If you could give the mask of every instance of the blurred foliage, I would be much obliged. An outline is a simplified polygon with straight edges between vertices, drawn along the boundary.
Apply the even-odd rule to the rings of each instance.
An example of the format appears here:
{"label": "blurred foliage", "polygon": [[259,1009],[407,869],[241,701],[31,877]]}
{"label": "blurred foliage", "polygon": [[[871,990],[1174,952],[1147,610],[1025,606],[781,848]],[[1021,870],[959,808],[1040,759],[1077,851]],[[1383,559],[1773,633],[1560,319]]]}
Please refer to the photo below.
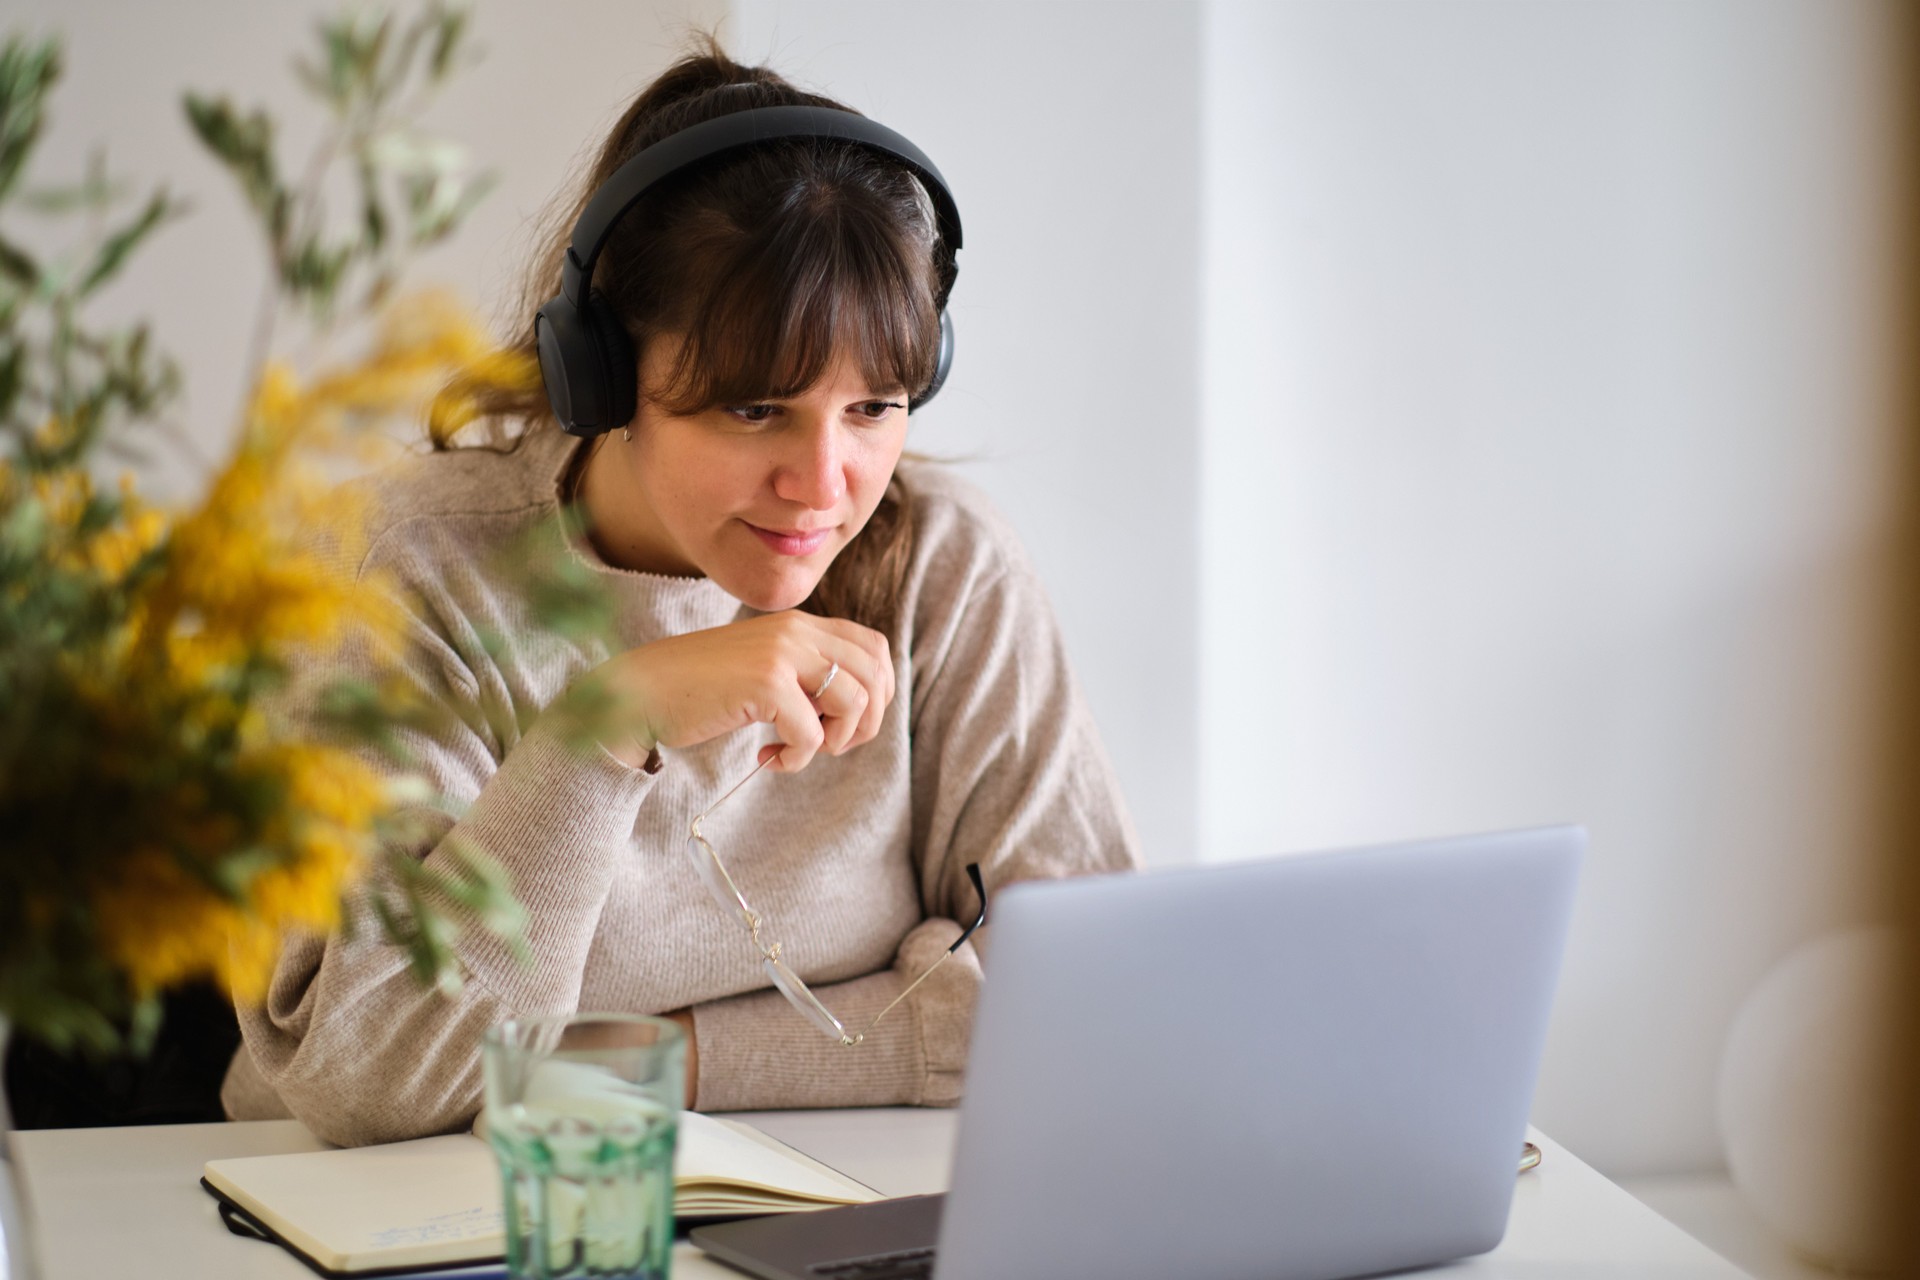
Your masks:
{"label": "blurred foliage", "polygon": [[[299,81],[327,105],[335,125],[300,186],[288,186],[276,161],[273,120],[259,109],[243,113],[226,100],[186,95],[186,113],[198,137],[233,174],[259,220],[283,294],[323,320],[331,316],[356,281],[365,281],[356,307],[376,307],[392,288],[408,256],[448,237],[495,183],[492,174],[466,175],[463,148],[422,133],[414,122],[421,107],[463,62],[467,13],[436,2],[414,23],[399,27],[392,16],[365,11],[320,25],[322,58],[294,62]],[[358,187],[357,214],[349,231],[330,231],[321,215],[316,173],[335,162],[346,166]]]}
{"label": "blurred foliage", "polygon": [[[410,695],[399,677],[404,625],[395,593],[337,568],[352,560],[357,488],[332,482],[327,459],[375,460],[379,426],[422,411],[472,417],[448,396],[530,385],[538,371],[491,343],[457,304],[395,288],[411,256],[453,233],[491,181],[462,176],[460,149],[418,131],[417,111],[467,58],[465,12],[436,2],[408,22],[363,11],[319,24],[319,56],[295,64],[300,82],[325,104],[330,125],[298,182],[286,180],[269,115],[194,94],[184,102],[190,127],[233,176],[262,229],[273,272],[234,446],[197,505],[175,511],[146,504],[129,476],[113,487],[95,480],[100,449],[111,440],[140,457],[180,386],[145,323],[96,330],[84,308],[185,205],[161,188],[116,221],[128,195],[96,156],[74,186],[29,188],[24,180],[62,67],[58,42],[9,39],[0,51],[0,781],[0,1017],[57,1047],[136,1048],[153,1033],[161,991],[209,975],[239,999],[259,999],[288,931],[351,928],[362,915],[402,947],[422,982],[458,985],[454,945],[462,927],[488,928],[520,945],[522,916],[500,863],[472,844],[443,844],[431,867],[406,851],[423,812],[447,805],[409,772],[408,739],[444,724],[447,711]],[[272,356],[271,328],[282,313],[297,313],[358,353],[304,372]],[[21,213],[95,227],[72,251],[41,260],[10,229]],[[395,678],[368,682],[325,678],[325,657],[344,643],[371,647]],[[320,190],[337,165],[352,172],[360,203],[350,232],[329,229]],[[560,628],[598,624],[562,580],[528,572]]]}

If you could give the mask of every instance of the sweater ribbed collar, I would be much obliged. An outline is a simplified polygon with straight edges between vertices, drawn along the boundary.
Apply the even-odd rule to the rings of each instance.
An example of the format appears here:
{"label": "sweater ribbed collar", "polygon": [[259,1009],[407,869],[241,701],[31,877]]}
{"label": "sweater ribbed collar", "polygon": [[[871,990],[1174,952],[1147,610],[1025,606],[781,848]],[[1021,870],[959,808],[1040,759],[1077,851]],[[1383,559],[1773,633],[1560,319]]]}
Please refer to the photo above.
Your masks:
{"label": "sweater ribbed collar", "polygon": [[536,429],[515,453],[523,457],[524,473],[539,502],[549,511],[550,527],[563,542],[570,559],[594,573],[620,604],[624,630],[638,641],[723,625],[755,612],[705,576],[689,577],[628,569],[608,564],[591,544],[580,509],[566,505],[568,479],[576,464],[582,465],[593,443],[551,427]]}

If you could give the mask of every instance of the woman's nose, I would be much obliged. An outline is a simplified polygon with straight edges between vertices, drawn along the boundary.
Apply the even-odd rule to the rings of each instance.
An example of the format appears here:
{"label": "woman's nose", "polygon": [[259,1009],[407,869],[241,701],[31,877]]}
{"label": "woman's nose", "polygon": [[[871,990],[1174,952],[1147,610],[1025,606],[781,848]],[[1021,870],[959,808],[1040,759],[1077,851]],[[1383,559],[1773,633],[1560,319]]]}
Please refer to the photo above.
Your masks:
{"label": "woman's nose", "polygon": [[783,499],[800,503],[814,510],[826,510],[838,504],[846,491],[845,458],[838,435],[829,422],[804,423],[804,429],[789,433],[790,442],[779,462],[774,481],[775,493]]}

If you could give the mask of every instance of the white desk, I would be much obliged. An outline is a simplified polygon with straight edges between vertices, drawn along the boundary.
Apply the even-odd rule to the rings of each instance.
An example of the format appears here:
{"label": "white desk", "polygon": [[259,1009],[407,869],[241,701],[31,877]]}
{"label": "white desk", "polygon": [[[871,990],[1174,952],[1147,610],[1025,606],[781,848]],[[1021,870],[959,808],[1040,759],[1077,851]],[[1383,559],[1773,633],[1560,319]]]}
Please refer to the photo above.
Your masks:
{"label": "white desk", "polygon": [[[36,1226],[43,1280],[92,1280],[96,1277],[138,1275],[144,1280],[312,1280],[313,1273],[278,1247],[228,1234],[198,1179],[205,1160],[223,1157],[317,1149],[322,1145],[295,1121],[26,1132],[12,1135]],[[1746,1275],[1542,1135],[1534,1134],[1544,1154],[1539,1169],[1518,1178],[1509,1232],[1499,1250],[1444,1269],[1450,1277],[1544,1278],[1633,1277],[1637,1280],[1738,1280]],[[948,1110],[881,1110],[754,1113],[740,1117],[889,1195],[944,1190],[957,1113]],[[677,1280],[739,1280],[739,1275],[681,1242],[672,1262]]]}

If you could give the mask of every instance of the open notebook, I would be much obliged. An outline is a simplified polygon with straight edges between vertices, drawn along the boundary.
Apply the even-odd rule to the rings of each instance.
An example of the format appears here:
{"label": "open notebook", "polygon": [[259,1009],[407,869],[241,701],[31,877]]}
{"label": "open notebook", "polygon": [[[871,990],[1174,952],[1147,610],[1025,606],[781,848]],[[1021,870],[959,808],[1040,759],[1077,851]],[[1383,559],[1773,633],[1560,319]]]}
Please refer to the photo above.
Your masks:
{"label": "open notebook", "polygon": [[[500,1179],[494,1154],[482,1137],[459,1134],[368,1147],[214,1160],[204,1166],[202,1184],[219,1199],[234,1206],[318,1270],[328,1274],[359,1275],[501,1259],[505,1248]],[[876,1201],[882,1195],[743,1123],[685,1111],[680,1116],[675,1162],[675,1213],[678,1218],[712,1218],[795,1211]]]}

